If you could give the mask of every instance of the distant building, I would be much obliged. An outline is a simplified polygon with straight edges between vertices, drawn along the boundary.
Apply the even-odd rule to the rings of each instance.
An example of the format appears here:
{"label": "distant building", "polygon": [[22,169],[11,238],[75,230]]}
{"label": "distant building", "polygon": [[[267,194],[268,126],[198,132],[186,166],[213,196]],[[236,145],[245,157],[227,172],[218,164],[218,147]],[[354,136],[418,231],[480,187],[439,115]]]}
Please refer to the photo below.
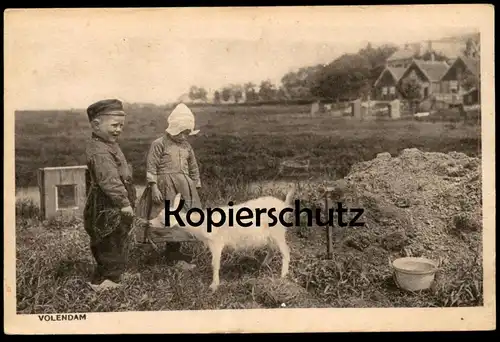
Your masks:
{"label": "distant building", "polygon": [[432,94],[439,93],[440,91],[440,82],[443,75],[445,74],[449,67],[447,63],[443,61],[439,62],[435,61],[428,61],[414,60],[410,66],[405,71],[400,79],[400,84],[407,79],[416,79],[421,85],[421,95],[424,100]]}
{"label": "distant building", "polygon": [[479,92],[478,88],[475,87],[466,92],[462,95],[464,105],[469,106],[480,104],[479,101]]}
{"label": "distant building", "polygon": [[480,64],[478,59],[463,56],[459,56],[448,69],[441,79],[441,93],[458,93],[464,91],[464,82],[468,76],[478,79],[480,72]]}
{"label": "distant building", "polygon": [[420,46],[417,44],[406,44],[403,49],[398,50],[393,53],[386,61],[386,66],[392,68],[407,68],[412,63],[414,58],[420,53]]}
{"label": "distant building", "polygon": [[[464,103],[471,104],[478,104],[480,95],[480,85],[473,82],[479,82],[480,72],[480,48],[479,33],[463,37],[454,37],[412,44],[405,44],[403,48],[396,51],[386,60],[386,66],[374,83],[373,92],[374,100],[387,101],[398,98],[403,100],[401,85],[408,79],[415,79],[421,86],[421,102],[426,103],[426,107],[447,107]],[[435,61],[436,54],[447,57],[447,61]],[[430,60],[426,61],[418,58],[430,52]]]}
{"label": "distant building", "polygon": [[[459,56],[447,70],[443,75],[440,81],[441,86],[439,94],[436,94],[436,101],[440,102],[442,107],[445,107],[462,104],[465,100],[464,96],[477,96],[469,93],[473,88],[479,89],[479,84],[474,84],[475,82],[479,82],[480,72],[480,63],[479,59],[463,56]],[[471,87],[470,83],[472,80],[473,86]]]}
{"label": "distant building", "polygon": [[464,51],[470,51],[470,54],[477,55],[479,54],[479,34],[468,39],[460,38],[445,38],[437,40],[431,40],[415,43],[407,43],[402,48],[397,50],[394,54],[389,57],[386,62],[388,67],[402,67],[407,68],[415,58],[416,58],[430,52],[441,55],[446,56],[448,64],[451,64],[458,57],[464,55]]}
{"label": "distant building", "polygon": [[428,41],[426,44],[425,52],[433,52],[447,57],[449,64],[459,56],[463,55],[466,48],[467,43],[463,40],[451,39],[441,39],[434,41]]}
{"label": "distant building", "polygon": [[402,67],[386,67],[381,73],[374,84],[374,90],[373,94],[375,100],[393,100],[402,97],[398,87],[399,81],[405,72],[406,68]]}

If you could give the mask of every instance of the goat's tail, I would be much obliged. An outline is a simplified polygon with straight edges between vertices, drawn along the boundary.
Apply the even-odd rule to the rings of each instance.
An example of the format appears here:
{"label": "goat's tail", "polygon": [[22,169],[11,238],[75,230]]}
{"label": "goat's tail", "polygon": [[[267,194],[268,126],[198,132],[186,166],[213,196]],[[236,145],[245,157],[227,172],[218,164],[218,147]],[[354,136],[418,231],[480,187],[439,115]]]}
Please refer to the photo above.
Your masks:
{"label": "goat's tail", "polygon": [[291,206],[293,203],[293,197],[296,191],[296,189],[295,185],[292,185],[292,187],[287,194],[285,200],[286,206]]}

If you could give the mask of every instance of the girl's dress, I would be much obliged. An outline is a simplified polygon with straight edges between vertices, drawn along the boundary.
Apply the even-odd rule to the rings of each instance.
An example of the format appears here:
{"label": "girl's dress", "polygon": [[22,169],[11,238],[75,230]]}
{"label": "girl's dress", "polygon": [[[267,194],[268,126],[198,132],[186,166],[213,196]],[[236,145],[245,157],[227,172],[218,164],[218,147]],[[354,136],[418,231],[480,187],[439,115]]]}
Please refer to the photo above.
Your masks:
{"label": "girl's dress", "polygon": [[163,200],[161,203],[154,203],[152,197],[152,190],[151,183],[156,182],[159,190],[165,200],[173,201],[177,193],[181,193],[182,198],[185,202],[185,210],[194,207],[201,208],[201,203],[197,188],[201,186],[198,164],[193,150],[191,146],[187,141],[177,142],[172,139],[167,132],[163,136],[153,141],[147,156],[147,177],[148,185],[144,191],[140,199],[137,207],[136,214],[142,218],[149,219],[156,217],[166,204]]}

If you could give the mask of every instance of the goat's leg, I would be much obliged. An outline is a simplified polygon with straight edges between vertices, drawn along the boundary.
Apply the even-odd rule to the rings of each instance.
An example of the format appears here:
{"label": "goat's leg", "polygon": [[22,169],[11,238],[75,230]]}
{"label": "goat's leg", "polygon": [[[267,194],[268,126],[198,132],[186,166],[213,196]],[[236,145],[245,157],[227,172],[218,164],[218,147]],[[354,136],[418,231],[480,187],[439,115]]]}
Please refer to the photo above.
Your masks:
{"label": "goat's leg", "polygon": [[216,291],[220,283],[219,275],[220,271],[220,262],[222,250],[221,246],[217,245],[212,245],[211,244],[210,249],[212,256],[212,268],[213,278],[211,286],[210,284],[210,289],[214,292]]}
{"label": "goat's leg", "polygon": [[286,242],[285,238],[276,241],[282,256],[282,263],[281,278],[285,278],[288,273],[289,268],[290,256],[290,250]]}
{"label": "goat's leg", "polygon": [[268,248],[266,251],[266,255],[264,259],[261,264],[262,265],[266,265],[268,264],[270,259],[272,258],[270,257],[272,253],[271,252]]}

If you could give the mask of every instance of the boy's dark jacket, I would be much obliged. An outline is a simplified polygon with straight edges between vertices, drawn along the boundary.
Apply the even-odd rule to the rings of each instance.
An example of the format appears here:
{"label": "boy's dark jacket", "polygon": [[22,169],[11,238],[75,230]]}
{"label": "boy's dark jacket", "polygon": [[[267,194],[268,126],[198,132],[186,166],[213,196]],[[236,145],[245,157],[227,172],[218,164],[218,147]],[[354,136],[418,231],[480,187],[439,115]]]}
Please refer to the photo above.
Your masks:
{"label": "boy's dark jacket", "polygon": [[[87,232],[94,241],[98,240],[106,236],[125,223],[126,217],[120,213],[120,209],[129,206],[135,209],[136,195],[136,190],[132,178],[132,170],[118,144],[113,142],[109,142],[105,141],[93,133],[92,136],[86,147],[87,171],[87,199],[84,214],[85,228]],[[124,226],[131,226],[129,223]],[[127,220],[132,221],[132,217]]]}

